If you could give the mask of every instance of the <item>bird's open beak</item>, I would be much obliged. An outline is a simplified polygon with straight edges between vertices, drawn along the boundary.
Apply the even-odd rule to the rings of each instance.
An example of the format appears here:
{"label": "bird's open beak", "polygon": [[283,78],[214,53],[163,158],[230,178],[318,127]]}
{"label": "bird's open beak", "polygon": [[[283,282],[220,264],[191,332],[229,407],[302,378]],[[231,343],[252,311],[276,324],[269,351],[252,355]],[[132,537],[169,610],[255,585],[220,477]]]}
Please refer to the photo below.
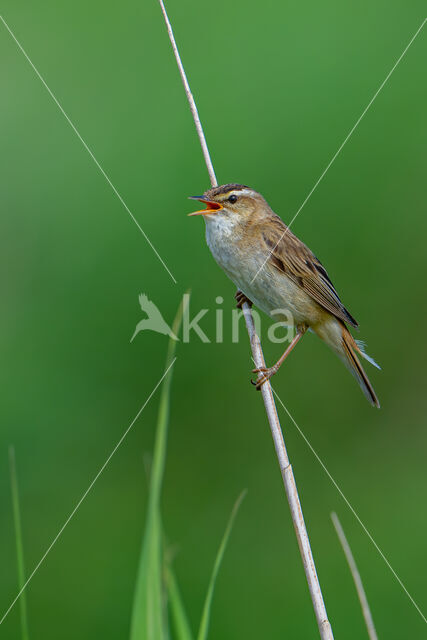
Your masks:
{"label": "bird's open beak", "polygon": [[208,215],[216,213],[224,207],[222,205],[214,201],[210,201],[203,196],[190,196],[189,199],[197,200],[201,202],[206,204],[206,209],[196,211],[188,214],[189,216],[202,215]]}

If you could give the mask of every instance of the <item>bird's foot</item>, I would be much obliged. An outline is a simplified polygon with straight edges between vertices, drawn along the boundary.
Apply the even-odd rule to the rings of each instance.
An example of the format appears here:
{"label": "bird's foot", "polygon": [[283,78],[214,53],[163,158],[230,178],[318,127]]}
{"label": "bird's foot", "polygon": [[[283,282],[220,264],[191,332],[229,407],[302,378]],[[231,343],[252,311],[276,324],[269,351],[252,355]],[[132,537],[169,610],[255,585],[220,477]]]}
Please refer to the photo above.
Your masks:
{"label": "bird's foot", "polygon": [[239,290],[238,290],[234,296],[237,302],[236,306],[241,309],[244,302],[245,303],[246,302],[251,308],[253,304],[252,301],[247,298],[244,293]]}
{"label": "bird's foot", "polygon": [[264,383],[272,377],[278,371],[278,367],[274,365],[268,368],[266,367],[257,368],[252,370],[252,373],[258,373],[259,375],[256,381],[251,380],[251,383],[255,386],[257,390],[260,390]]}

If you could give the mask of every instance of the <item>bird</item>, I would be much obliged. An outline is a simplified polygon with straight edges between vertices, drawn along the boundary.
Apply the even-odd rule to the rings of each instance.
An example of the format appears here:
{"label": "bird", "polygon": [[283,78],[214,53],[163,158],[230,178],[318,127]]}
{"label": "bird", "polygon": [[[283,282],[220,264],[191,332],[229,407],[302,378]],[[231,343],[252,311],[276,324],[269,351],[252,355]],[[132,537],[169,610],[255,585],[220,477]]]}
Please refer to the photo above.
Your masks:
{"label": "bird", "polygon": [[137,324],[133,335],[130,341],[131,343],[139,332],[148,329],[171,337],[173,340],[178,341],[179,339],[165,321],[161,313],[155,304],[148,299],[147,295],[143,293],[139,295],[139,301],[142,311],[146,313],[148,317],[143,319]]}
{"label": "bird", "polygon": [[231,183],[210,188],[201,195],[189,197],[205,204],[206,208],[187,215],[191,216],[202,215],[206,224],[206,241],[215,260],[237,287],[236,299],[239,307],[246,301],[251,307],[253,303],[264,312],[277,320],[285,322],[291,312],[296,330],[295,336],[283,354],[273,366],[254,369],[253,373],[259,374],[255,385],[258,390],[275,374],[307,330],[313,332],[333,350],[356,379],[369,402],[379,408],[380,404],[373,388],[361,364],[359,357],[364,358],[379,369],[378,364],[366,353],[364,343],[354,339],[347,326],[358,328],[358,323],[343,304],[322,263],[302,241],[298,238],[272,209],[262,195],[246,185]]}

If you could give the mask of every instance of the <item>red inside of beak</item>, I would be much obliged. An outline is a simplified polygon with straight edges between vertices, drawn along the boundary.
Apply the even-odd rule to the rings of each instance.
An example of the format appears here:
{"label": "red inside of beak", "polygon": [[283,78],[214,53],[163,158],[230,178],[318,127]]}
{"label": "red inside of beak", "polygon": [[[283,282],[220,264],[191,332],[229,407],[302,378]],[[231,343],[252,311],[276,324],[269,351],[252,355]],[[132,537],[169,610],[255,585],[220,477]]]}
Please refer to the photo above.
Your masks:
{"label": "red inside of beak", "polygon": [[206,202],[207,206],[207,210],[220,210],[222,209],[222,205],[219,204],[219,203],[211,201],[208,201]]}
{"label": "red inside of beak", "polygon": [[213,213],[218,211],[222,209],[222,205],[216,202],[212,201],[204,200],[200,199],[200,202],[202,202],[206,204],[206,209],[201,210],[188,214],[189,216],[200,215],[205,215]]}

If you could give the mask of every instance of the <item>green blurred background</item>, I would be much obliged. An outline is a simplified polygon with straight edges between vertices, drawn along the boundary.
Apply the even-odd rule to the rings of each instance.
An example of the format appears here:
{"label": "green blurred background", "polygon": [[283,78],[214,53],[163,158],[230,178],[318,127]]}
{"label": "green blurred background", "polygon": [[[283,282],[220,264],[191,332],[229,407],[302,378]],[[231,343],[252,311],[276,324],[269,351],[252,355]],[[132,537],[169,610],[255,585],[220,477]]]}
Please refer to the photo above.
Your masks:
{"label": "green blurred background", "polygon": [[[243,488],[248,488],[219,577],[213,606],[212,639],[316,638],[317,629],[261,398],[249,384],[251,364],[245,332],[237,345],[230,342],[234,288],[213,261],[204,241],[203,220],[186,218],[192,206],[185,198],[210,186],[157,1],[120,3],[4,0],[1,12],[176,278],[174,284],[5,29],[0,24],[1,150],[0,276],[2,283],[0,485],[1,615],[18,592],[7,451],[10,442],[16,446],[27,568],[31,571],[163,373],[167,338],[147,331],[129,341],[141,314],[137,294],[146,292],[170,323],[185,289],[192,288],[191,310],[211,309],[200,325],[214,337],[216,296],[224,296],[225,337],[224,344],[179,343],[173,384],[171,425],[163,500],[164,527],[176,553],[175,566],[193,626],[197,624],[214,556],[234,500]],[[292,227],[323,261],[345,303],[358,320],[369,351],[383,366],[382,373],[366,366],[383,407],[374,411],[336,357],[312,334],[306,337],[273,382],[277,392],[420,607],[426,611],[426,456],[425,327],[426,301],[425,131],[427,32],[425,27]],[[208,139],[219,182],[243,181],[262,192],[285,221],[289,221],[423,20],[426,6],[422,1],[282,2],[169,0],[168,7]],[[158,395],[153,398],[27,589],[31,638],[127,638],[147,493],[146,460],[152,450]],[[335,638],[362,638],[366,635],[351,578],[328,515],[337,510],[363,575],[380,638],[426,638],[425,624],[283,410],[280,414]],[[0,628],[1,638],[20,638],[17,606]],[[276,358],[281,347],[264,343],[268,363]]]}

